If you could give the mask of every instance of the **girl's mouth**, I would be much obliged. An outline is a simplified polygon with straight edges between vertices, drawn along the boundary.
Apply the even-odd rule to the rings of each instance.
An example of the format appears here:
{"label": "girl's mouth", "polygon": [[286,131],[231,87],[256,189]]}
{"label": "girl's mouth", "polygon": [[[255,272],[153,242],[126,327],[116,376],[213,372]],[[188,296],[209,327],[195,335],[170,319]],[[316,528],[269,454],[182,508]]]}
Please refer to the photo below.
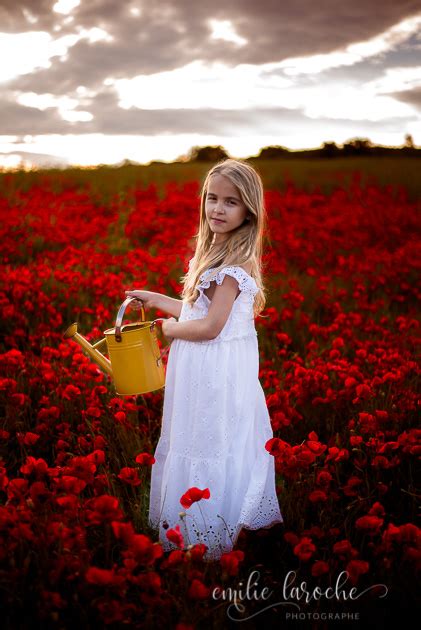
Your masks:
{"label": "girl's mouth", "polygon": [[211,220],[217,223],[224,223],[225,221],[217,219],[212,218],[214,219]]}

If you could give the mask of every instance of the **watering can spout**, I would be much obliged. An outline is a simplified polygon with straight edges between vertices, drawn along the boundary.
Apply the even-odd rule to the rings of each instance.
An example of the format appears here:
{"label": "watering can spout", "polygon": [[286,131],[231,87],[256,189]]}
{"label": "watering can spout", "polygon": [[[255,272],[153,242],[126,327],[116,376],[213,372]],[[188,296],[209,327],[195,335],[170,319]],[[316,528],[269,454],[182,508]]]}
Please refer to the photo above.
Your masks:
{"label": "watering can spout", "polygon": [[[105,337],[93,345],[77,331],[77,323],[71,324],[62,335],[66,339],[72,339],[80,345],[94,362],[107,374],[112,378],[117,395],[130,396],[147,393],[162,388],[165,384],[165,373],[162,361],[163,355],[169,350],[170,344],[160,352],[156,335],[155,323],[163,318],[158,318],[151,322],[145,320],[144,308],[141,300],[142,321],[122,325],[124,313],[127,305],[138,298],[127,297],[119,309],[116,320],[115,328],[107,329],[104,333]],[[108,353],[109,359],[104,356],[103,352]]]}
{"label": "watering can spout", "polygon": [[99,348],[107,349],[106,338],[101,339],[101,340],[93,345],[91,345],[89,341],[79,333],[77,331],[77,323],[72,323],[67,329],[63,335],[65,339],[71,338],[79,344],[88,354],[95,363],[105,372],[113,378],[113,373],[111,363],[99,350]]}

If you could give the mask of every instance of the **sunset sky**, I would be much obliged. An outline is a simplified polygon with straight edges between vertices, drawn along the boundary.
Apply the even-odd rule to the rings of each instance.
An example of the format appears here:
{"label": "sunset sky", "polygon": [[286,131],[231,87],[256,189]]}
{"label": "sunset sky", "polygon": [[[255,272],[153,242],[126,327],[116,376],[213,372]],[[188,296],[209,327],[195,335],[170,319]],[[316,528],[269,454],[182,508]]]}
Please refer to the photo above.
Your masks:
{"label": "sunset sky", "polygon": [[170,161],[188,153],[192,146],[221,145],[235,158],[256,155],[263,146],[282,145],[292,150],[320,147],[324,141],[340,144],[356,137],[366,137],[376,144],[402,146],[409,132],[417,146],[421,144],[421,0],[293,0],[215,0],[207,2],[188,0],[159,1],[132,0],[0,0],[0,87],[1,99],[0,136],[0,166],[32,165],[118,163],[125,159],[146,163],[152,160]]}

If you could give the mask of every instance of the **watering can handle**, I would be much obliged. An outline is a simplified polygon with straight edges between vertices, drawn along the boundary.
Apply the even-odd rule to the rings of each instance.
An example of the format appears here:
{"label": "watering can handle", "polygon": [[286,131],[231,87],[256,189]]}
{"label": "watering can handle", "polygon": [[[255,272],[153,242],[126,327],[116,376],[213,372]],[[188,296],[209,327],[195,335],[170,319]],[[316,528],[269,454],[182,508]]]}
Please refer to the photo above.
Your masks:
{"label": "watering can handle", "polygon": [[[124,313],[126,308],[131,301],[135,300],[140,301],[142,305],[141,308],[142,317],[142,321],[146,321],[145,318],[145,314],[142,299],[135,297],[127,297],[121,305],[117,315],[115,329],[115,338],[117,342],[121,342],[121,327]],[[172,340],[160,354],[161,359],[169,350]],[[158,318],[152,321],[151,328],[152,331],[156,321],[165,321],[165,318]]]}
{"label": "watering can handle", "polygon": [[117,342],[121,342],[122,338],[121,337],[121,327],[124,314],[126,308],[133,300],[137,300],[141,302],[142,321],[146,321],[145,318],[145,314],[144,310],[143,303],[140,298],[132,297],[127,297],[121,305],[118,312],[116,320],[115,329],[115,338]]}

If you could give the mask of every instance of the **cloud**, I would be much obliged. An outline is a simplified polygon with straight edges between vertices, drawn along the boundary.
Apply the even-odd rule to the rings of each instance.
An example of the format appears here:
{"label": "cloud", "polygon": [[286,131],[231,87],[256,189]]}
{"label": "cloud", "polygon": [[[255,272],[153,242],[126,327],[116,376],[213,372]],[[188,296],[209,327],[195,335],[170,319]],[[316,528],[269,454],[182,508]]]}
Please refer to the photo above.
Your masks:
{"label": "cloud", "polygon": [[[118,2],[114,0],[89,0],[74,8],[69,17],[52,12],[50,1],[15,2],[8,0],[0,7],[1,31],[8,33],[22,33],[26,31],[44,31],[59,38],[97,27],[110,35],[114,41],[90,44],[83,40],[76,42],[70,49],[65,63],[55,61],[48,75],[50,86],[44,85],[45,91],[52,92],[51,86],[56,86],[57,93],[82,85],[95,86],[108,76],[120,78],[171,70],[185,65],[194,60],[229,62],[232,66],[243,63],[260,64],[300,57],[321,55],[371,39],[421,10],[421,0],[383,0],[380,12],[378,0],[356,0],[347,4],[329,0],[316,4],[308,0],[297,0],[293,3],[281,3],[277,0],[239,0],[231,2],[216,0],[211,5],[187,0],[154,3]],[[228,25],[238,38],[246,40],[249,45],[239,46],[236,42],[212,37],[214,20]],[[29,22],[23,13],[24,9],[32,14],[37,22]],[[129,9],[140,8],[140,14],[136,17]],[[23,89],[18,79],[13,87]],[[41,73],[44,82],[48,74]]]}
{"label": "cloud", "polygon": [[[410,73],[418,43],[415,16],[421,15],[421,0],[357,0],[347,3],[325,0],[315,4],[309,0],[281,3],[277,0],[234,0],[230,2],[215,0],[210,4],[184,0],[149,2],[104,0],[58,0],[2,0],[0,7],[0,49],[11,61],[0,83],[2,106],[0,134],[24,136],[95,134],[144,136],[190,134],[238,137],[259,133],[273,136],[274,143],[280,143],[278,134],[297,129],[304,133],[319,121],[323,124],[333,117],[332,125],[365,121],[373,129],[413,120],[414,109],[420,106],[419,85],[416,79],[402,83],[396,75],[387,75],[388,59],[396,59],[396,67]],[[331,95],[347,88],[333,108]]]}
{"label": "cloud", "polygon": [[145,110],[134,108],[124,110],[119,108],[117,94],[109,88],[96,95],[91,106],[84,104],[83,109],[93,113],[93,117],[91,121],[73,123],[62,120],[59,110],[59,102],[54,108],[52,99],[48,109],[41,110],[34,107],[27,107],[11,100],[4,102],[0,119],[0,135],[15,134],[22,135],[29,134],[33,135],[67,133],[100,133],[112,135],[127,134],[152,135],[161,134],[221,134],[240,135],[259,125],[263,129],[274,130],[281,122],[290,125],[304,123],[304,117],[301,112],[281,107],[265,107],[239,111],[222,109],[208,108],[194,110],[181,108],[177,109]]}
{"label": "cloud", "polygon": [[393,97],[396,99],[414,106],[421,110],[421,85],[413,89],[399,91],[393,93]]}

